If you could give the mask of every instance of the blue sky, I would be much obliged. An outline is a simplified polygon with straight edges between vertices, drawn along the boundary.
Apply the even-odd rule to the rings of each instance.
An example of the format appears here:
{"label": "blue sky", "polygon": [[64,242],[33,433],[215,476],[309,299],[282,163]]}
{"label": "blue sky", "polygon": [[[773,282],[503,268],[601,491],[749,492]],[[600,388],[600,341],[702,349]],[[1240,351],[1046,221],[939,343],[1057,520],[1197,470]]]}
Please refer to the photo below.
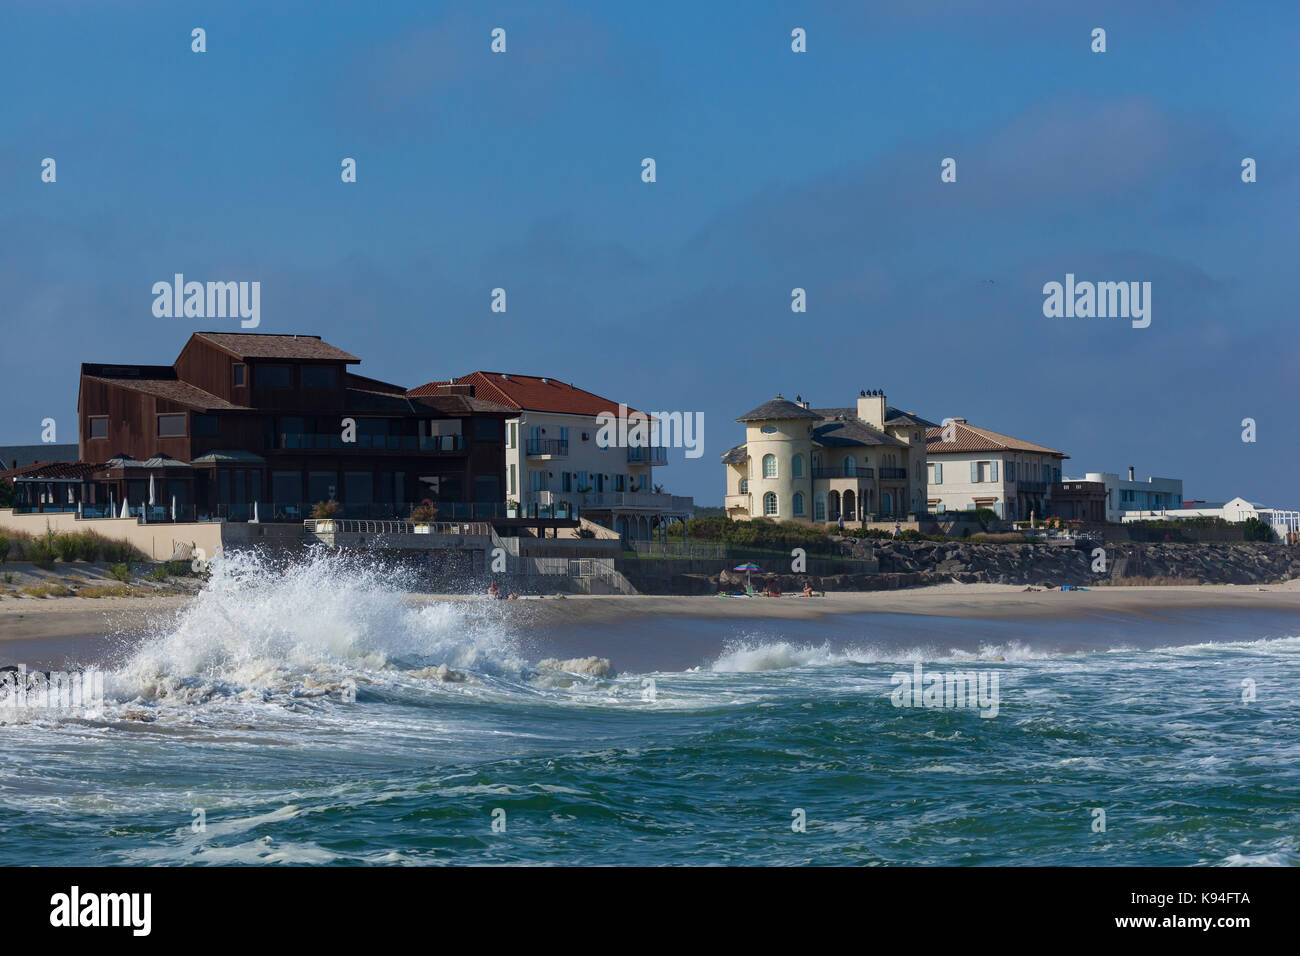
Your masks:
{"label": "blue sky", "polygon": [[[937,420],[950,415],[1067,451],[1066,473],[1103,470],[1184,478],[1187,496],[1299,506],[1300,453],[1291,401],[1300,372],[1294,256],[1300,161],[1300,14],[1287,4],[972,2],[726,4],[302,2],[201,4],[158,0],[7,0],[0,12],[0,290],[5,308],[0,377],[0,443],[37,443],[46,416],[72,441],[79,362],[171,362],[190,332],[222,321],[153,317],[151,284],[171,277],[262,282],[262,331],[315,333],[362,358],[361,373],[410,385],[481,368],[553,376],[640,408],[704,412],[705,457],[691,462],[674,450],[660,478],[670,490],[716,505],[722,498],[721,452],[744,438],[735,417],[780,392],[847,406],[862,388],[885,388],[891,403]],[[1152,282],[1152,322],[1044,318],[1042,286],[1070,272],[1082,279]],[[342,157],[357,158],[358,183],[340,183]],[[491,288],[507,289],[508,313],[489,311]],[[790,312],[790,289],[807,289],[808,313]],[[190,52],[190,29],[206,28],[208,53]],[[489,32],[506,28],[508,53],[492,55]],[[957,159],[958,182],[940,183],[940,160]],[[58,183],[39,181],[43,157],[57,159]],[[1240,161],[1256,158],[1259,182],[1241,183]],[[790,52],[792,28],[807,30],[808,53]],[[1107,29],[1107,53],[1090,52],[1092,28]],[[1258,442],[1241,442],[1242,418],[1258,421]],[[656,158],[658,182],[640,181],[644,156]]]}

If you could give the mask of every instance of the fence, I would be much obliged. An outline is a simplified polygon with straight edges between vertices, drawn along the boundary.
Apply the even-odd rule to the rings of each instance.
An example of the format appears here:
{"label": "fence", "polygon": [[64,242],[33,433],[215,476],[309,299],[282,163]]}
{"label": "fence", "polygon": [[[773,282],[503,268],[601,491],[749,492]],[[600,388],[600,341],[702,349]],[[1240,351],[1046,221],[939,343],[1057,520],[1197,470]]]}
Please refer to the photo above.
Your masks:
{"label": "fence", "polygon": [[492,535],[491,526],[485,522],[431,522],[419,524],[401,521],[359,519],[308,519],[303,522],[305,531],[312,534],[329,533],[357,533],[390,535],[423,534],[488,537]]}

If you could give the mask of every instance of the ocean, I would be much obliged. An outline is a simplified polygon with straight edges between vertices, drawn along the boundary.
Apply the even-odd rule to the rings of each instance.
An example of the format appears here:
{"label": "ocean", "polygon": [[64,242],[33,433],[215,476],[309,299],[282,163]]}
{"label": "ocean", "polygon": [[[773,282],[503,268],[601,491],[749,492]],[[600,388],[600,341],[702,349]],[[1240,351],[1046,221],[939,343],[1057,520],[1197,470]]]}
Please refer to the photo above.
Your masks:
{"label": "ocean", "polygon": [[[335,555],[282,571],[246,553],[218,560],[209,585],[180,616],[157,621],[146,635],[95,640],[60,665],[97,664],[105,671],[103,706],[67,712],[0,709],[0,864],[358,864],[1191,865],[1296,864],[1300,816],[1300,616],[1280,612],[1200,611],[990,620],[895,614],[842,615],[811,621],[630,617],[606,625],[532,626],[517,602],[406,603],[400,575]],[[614,671],[581,659],[608,658]]]}

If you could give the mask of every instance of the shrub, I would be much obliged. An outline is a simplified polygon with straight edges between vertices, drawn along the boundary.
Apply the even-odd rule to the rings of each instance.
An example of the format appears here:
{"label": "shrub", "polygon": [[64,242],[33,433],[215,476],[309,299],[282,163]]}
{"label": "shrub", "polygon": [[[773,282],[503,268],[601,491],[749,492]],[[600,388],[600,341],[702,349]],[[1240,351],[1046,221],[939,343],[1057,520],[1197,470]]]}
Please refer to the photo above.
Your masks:
{"label": "shrub", "polygon": [[331,500],[318,502],[313,507],[311,516],[315,519],[329,519],[338,517],[342,513],[342,509],[338,502]]}
{"label": "shrub", "polygon": [[28,559],[38,567],[48,570],[53,567],[56,558],[55,535],[47,531],[46,535],[37,538],[33,538],[26,550]]}
{"label": "shrub", "polygon": [[4,563],[10,551],[11,546],[8,538],[6,537],[0,536],[0,563]]}
{"label": "shrub", "polygon": [[77,560],[79,549],[78,541],[75,536],[67,534],[57,535],[53,540],[53,547],[62,561],[69,563]]}
{"label": "shrub", "polygon": [[409,519],[411,523],[427,523],[431,522],[436,518],[438,511],[437,506],[426,498],[418,504],[412,507]]}
{"label": "shrub", "polygon": [[101,540],[97,534],[87,531],[77,537],[76,557],[80,560],[90,563],[97,559],[101,546]]}
{"label": "shrub", "polygon": [[44,582],[23,588],[22,593],[37,598],[60,597],[71,596],[74,592],[65,585],[48,582]]}
{"label": "shrub", "polygon": [[1244,540],[1251,541],[1271,542],[1275,540],[1276,535],[1271,525],[1252,516],[1247,518],[1242,525]]}
{"label": "shrub", "polygon": [[164,581],[169,577],[169,567],[165,564],[160,564],[151,569],[146,577],[150,580],[159,582]]}
{"label": "shrub", "polygon": [[131,596],[135,593],[132,588],[125,584],[120,584],[83,587],[76,596],[96,599],[114,597],[126,597]]}
{"label": "shrub", "polygon": [[138,558],[135,548],[129,544],[121,542],[104,541],[102,546],[103,560],[110,563],[128,563]]}
{"label": "shrub", "polygon": [[129,582],[131,576],[129,564],[123,563],[118,563],[114,564],[110,564],[107,570],[109,575],[115,579],[124,583]]}

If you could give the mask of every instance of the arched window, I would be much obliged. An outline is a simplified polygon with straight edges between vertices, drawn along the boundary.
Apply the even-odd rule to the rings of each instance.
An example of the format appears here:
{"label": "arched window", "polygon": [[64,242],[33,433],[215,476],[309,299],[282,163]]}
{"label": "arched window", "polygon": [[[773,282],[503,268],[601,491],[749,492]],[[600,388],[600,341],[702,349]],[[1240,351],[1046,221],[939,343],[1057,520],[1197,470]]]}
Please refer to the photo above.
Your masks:
{"label": "arched window", "polygon": [[804,496],[801,492],[796,492],[793,497],[793,514],[796,516],[804,516]]}
{"label": "arched window", "polygon": [[826,521],[826,497],[824,493],[816,493],[814,501],[814,521]]}
{"label": "arched window", "polygon": [[763,503],[765,516],[774,516],[778,514],[777,495],[773,492],[767,492],[764,496]]}
{"label": "arched window", "polygon": [[775,454],[768,454],[763,457],[762,464],[764,478],[773,478],[777,477],[777,463]]}
{"label": "arched window", "polygon": [[792,461],[792,478],[799,479],[804,477],[804,461],[802,455],[795,455]]}
{"label": "arched window", "polygon": [[830,520],[835,521],[839,519],[840,515],[840,494],[836,491],[829,492],[829,516]]}

